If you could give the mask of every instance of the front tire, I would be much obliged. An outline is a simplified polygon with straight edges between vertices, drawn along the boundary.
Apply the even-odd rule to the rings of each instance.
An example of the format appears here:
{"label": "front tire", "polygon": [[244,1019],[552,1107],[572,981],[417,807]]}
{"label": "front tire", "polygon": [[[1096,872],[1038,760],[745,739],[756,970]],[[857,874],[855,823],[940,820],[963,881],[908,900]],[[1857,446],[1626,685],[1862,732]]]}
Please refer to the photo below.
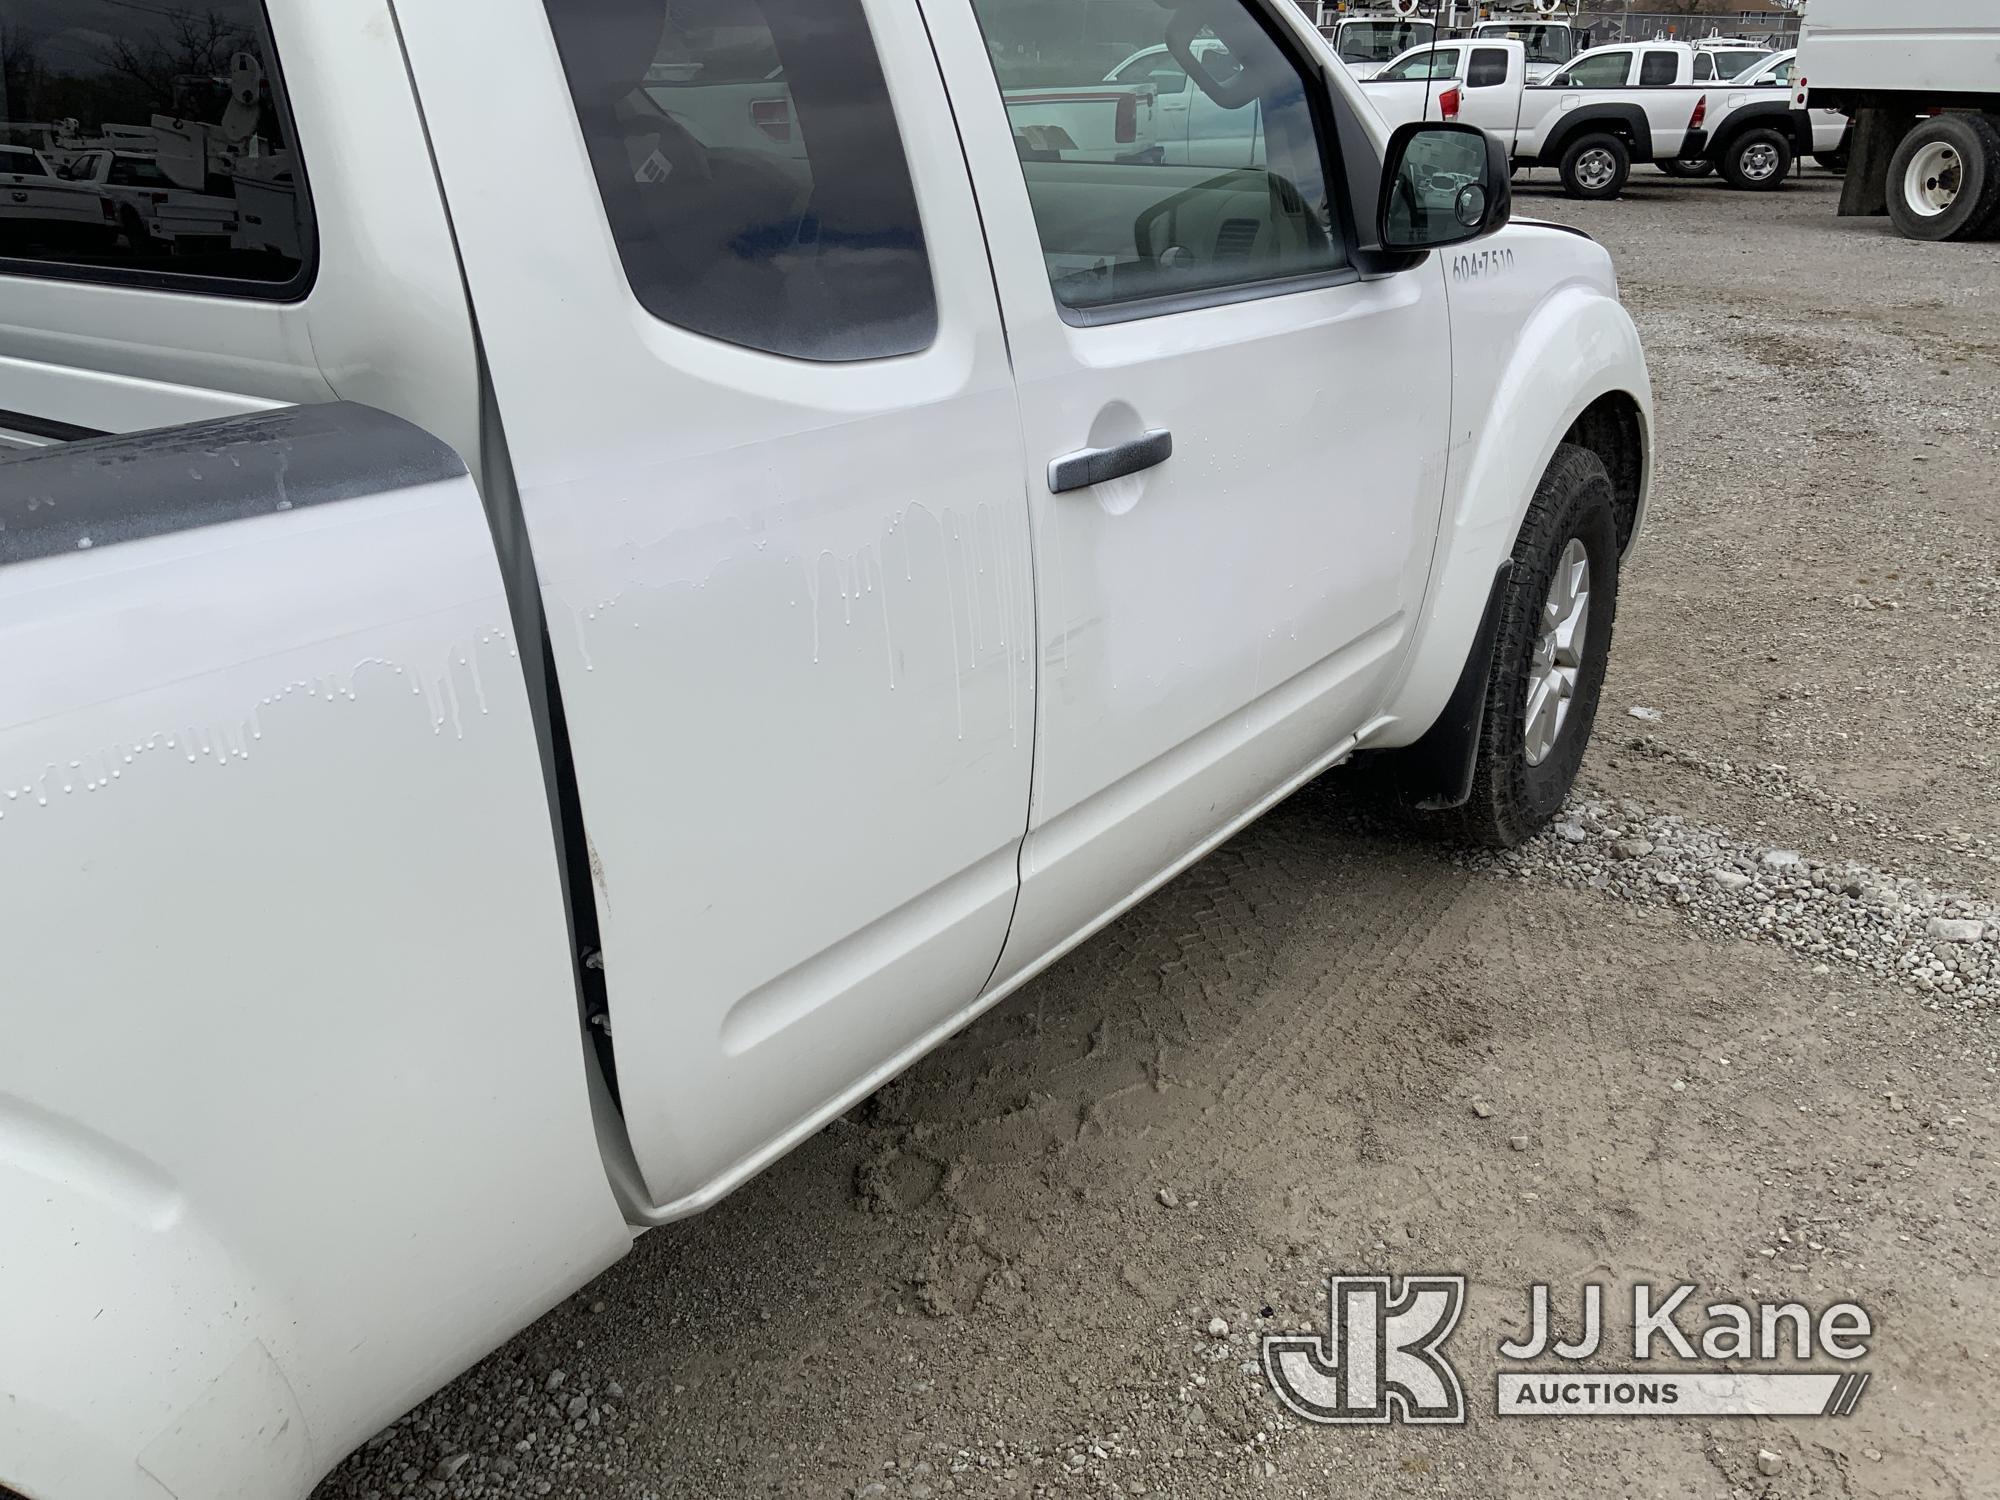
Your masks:
{"label": "front tire", "polygon": [[1604,132],[1583,135],[1565,150],[1560,165],[1560,173],[1565,193],[1572,198],[1601,201],[1618,197],[1630,176],[1631,154],[1623,139],[1614,134]]}
{"label": "front tire", "polygon": [[2000,126],[1984,114],[1956,113],[1937,116],[1909,132],[1892,157],[1887,178],[1887,210],[1897,230],[1906,238],[1929,241],[1965,240],[2000,230]]}
{"label": "front tire", "polygon": [[1792,141],[1783,133],[1771,127],[1757,127],[1745,131],[1728,144],[1720,157],[1720,171],[1731,187],[1747,191],[1775,191],[1783,187],[1795,159]]}
{"label": "front tire", "polygon": [[1698,159],[1681,159],[1679,160],[1662,160],[1655,163],[1661,172],[1672,177],[1683,179],[1695,179],[1708,177],[1714,170],[1714,163]]}
{"label": "front tire", "polygon": [[1496,848],[1516,848],[1548,825],[1569,795],[1588,745],[1603,685],[1616,611],[1619,561],[1612,481],[1601,459],[1588,449],[1568,444],[1559,447],[1533,498],[1513,553],[1513,568],[1503,596],[1470,800],[1455,812],[1457,831],[1470,841]]}
{"label": "front tire", "polygon": [[1844,149],[1832,152],[1816,153],[1813,157],[1814,163],[1830,174],[1845,176],[1848,166],[1848,154]]}

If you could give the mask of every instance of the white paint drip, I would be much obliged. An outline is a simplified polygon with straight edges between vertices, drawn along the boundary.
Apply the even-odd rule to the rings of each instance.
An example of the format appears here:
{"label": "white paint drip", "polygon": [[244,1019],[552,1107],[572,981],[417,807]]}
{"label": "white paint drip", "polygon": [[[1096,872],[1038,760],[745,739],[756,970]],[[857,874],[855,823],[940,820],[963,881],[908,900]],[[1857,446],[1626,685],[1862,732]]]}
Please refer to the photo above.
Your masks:
{"label": "white paint drip", "polygon": [[[357,678],[369,668],[381,668],[408,682],[412,693],[426,698],[433,734],[441,734],[448,721],[456,738],[464,739],[464,717],[455,673],[465,670],[481,715],[491,712],[477,660],[477,645],[506,639],[506,631],[488,626],[475,634],[475,648],[469,651],[462,643],[445,646],[440,669],[429,674],[381,657],[362,658],[343,674],[296,680],[260,697],[246,717],[202,726],[188,725],[172,731],[157,731],[128,745],[95,748],[77,759],[47,763],[38,777],[2,789],[7,803],[31,796],[38,807],[48,808],[56,795],[72,796],[80,785],[87,794],[124,780],[124,769],[151,751],[179,751],[185,765],[211,761],[218,769],[251,759],[254,747],[264,740],[263,712],[299,694],[328,705],[359,701]],[[509,657],[519,654],[510,644]]]}

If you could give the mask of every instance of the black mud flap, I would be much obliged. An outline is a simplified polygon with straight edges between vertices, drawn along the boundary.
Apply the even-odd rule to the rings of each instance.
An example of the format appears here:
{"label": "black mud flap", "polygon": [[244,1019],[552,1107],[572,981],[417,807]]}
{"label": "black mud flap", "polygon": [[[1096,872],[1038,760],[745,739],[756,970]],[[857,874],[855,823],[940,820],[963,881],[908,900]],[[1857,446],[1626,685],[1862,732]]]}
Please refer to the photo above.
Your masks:
{"label": "black mud flap", "polygon": [[1422,811],[1439,811],[1466,805],[1472,793],[1501,608],[1514,565],[1511,558],[1501,564],[1494,577],[1486,606],[1457,684],[1438,719],[1422,738],[1396,754],[1396,783],[1404,801]]}

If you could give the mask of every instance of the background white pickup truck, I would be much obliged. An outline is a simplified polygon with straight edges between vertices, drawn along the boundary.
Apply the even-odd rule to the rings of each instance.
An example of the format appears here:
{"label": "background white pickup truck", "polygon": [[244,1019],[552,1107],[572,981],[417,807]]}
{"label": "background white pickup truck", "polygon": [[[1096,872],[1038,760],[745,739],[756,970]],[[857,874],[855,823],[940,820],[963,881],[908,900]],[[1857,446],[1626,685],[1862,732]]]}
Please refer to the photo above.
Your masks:
{"label": "background white pickup truck", "polygon": [[[1506,157],[1467,126],[1385,129],[1288,0],[1129,5],[1112,37],[1051,0],[484,0],[471,46],[464,7],[385,0],[210,0],[270,81],[244,155],[290,166],[296,222],[247,246],[165,266],[117,241],[2,257],[0,532],[0,909],[9,914],[0,1087],[0,1488],[31,1500],[296,1500],[351,1447],[628,1250],[637,1231],[708,1207],[1325,767],[1365,753],[1464,838],[1515,844],[1555,815],[1588,743],[1654,447],[1646,365],[1605,251],[1574,231],[1510,222]],[[1234,167],[1022,151],[1007,90],[1091,82],[1161,44],[1223,110],[1258,109],[1260,146]],[[9,84],[18,112],[100,96],[119,119],[170,105],[80,48]],[[102,34],[150,49],[175,13],[122,0],[64,0]]]}
{"label": "background white pickup truck", "polygon": [[1372,16],[1340,19],[1327,38],[1336,55],[1354,78],[1363,80],[1374,77],[1387,63],[1414,47],[1427,45],[1436,39],[1437,27],[1435,21],[1417,17]]}
{"label": "background white pickup truck", "polygon": [[1707,143],[1702,127],[1708,91],[1689,85],[1697,54],[1690,48],[1672,45],[1606,48],[1584,53],[1542,85],[1526,84],[1524,46],[1519,41],[1465,39],[1417,49],[1393,61],[1362,88],[1386,120],[1394,125],[1423,119],[1460,118],[1494,134],[1517,167],[1556,167],[1569,196],[1591,199],[1614,198],[1623,190],[1635,161],[1670,161],[1699,155]]}
{"label": "background white pickup truck", "polygon": [[67,181],[45,155],[30,146],[0,143],[0,253],[28,253],[42,247],[102,244],[117,234],[115,211],[105,194]]}
{"label": "background white pickup truck", "polygon": [[1795,161],[1808,155],[1830,171],[1844,171],[1848,123],[1844,116],[1829,110],[1793,111],[1791,97],[1791,79],[1795,53],[1787,51],[1773,55],[1714,92],[1706,119],[1707,141],[1702,155],[1693,162],[1662,164],[1676,169],[1677,175],[1693,175],[1718,168],[1731,186],[1748,190],[1770,191],[1782,187]]}

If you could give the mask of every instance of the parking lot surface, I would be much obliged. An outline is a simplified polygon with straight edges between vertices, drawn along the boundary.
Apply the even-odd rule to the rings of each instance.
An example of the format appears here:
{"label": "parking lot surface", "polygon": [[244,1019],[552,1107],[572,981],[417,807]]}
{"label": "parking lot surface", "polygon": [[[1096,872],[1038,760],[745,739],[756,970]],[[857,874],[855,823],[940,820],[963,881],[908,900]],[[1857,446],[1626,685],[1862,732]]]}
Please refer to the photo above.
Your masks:
{"label": "parking lot surface", "polygon": [[[1838,180],[1814,171],[1779,195],[1744,195],[1639,169],[1624,201],[1571,204],[1541,171],[1517,185],[1516,215],[1576,223],[1611,247],[1657,382],[1659,461],[1648,539],[1627,574],[1598,736],[1567,823],[1514,857],[1476,857],[1422,837],[1352,769],[1335,772],[1204,861],[708,1216],[647,1235],[628,1259],[385,1433],[327,1480],[319,1500],[382,1496],[1084,1495],[1973,1496],[2000,1493],[1995,1047],[2000,1024],[2000,261],[1991,245],[1922,245],[1835,215]],[[1694,1282],[1717,1299],[1857,1300],[1873,1317],[1867,1397],[1846,1419],[1507,1420],[1494,1416],[1494,1344],[1522,1326],[1527,1284]],[[1472,1415],[1463,1428],[1311,1427],[1283,1415],[1255,1363],[1259,1332],[1322,1323],[1331,1271],[1462,1272],[1471,1286],[1457,1348]]]}

